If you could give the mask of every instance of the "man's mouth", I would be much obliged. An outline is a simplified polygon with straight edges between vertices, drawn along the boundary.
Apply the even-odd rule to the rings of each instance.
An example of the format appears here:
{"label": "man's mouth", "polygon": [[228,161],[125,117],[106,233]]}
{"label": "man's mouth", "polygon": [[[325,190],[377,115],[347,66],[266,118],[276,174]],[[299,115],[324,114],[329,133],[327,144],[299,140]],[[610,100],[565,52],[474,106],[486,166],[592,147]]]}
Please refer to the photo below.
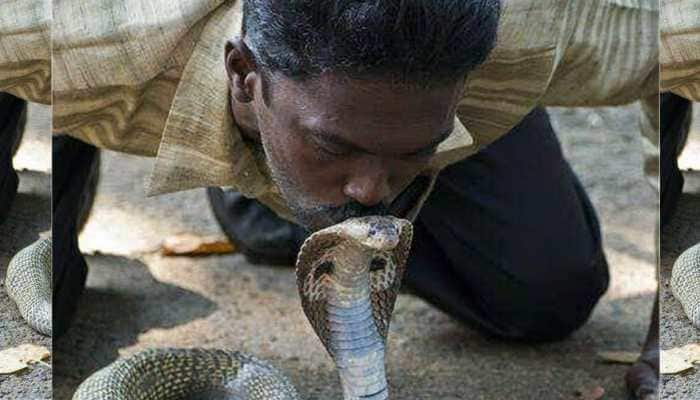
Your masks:
{"label": "man's mouth", "polygon": [[430,185],[431,181],[430,177],[426,176],[417,176],[410,185],[399,194],[389,206],[382,203],[371,206],[366,206],[356,201],[352,201],[340,206],[329,205],[325,205],[306,207],[292,207],[293,210],[299,223],[312,232],[317,231],[342,222],[348,219],[353,218],[371,216],[382,216],[389,215],[400,218],[406,218],[406,215],[414,209]]}
{"label": "man's mouth", "polygon": [[305,226],[313,231],[319,230],[342,222],[348,219],[353,218],[369,216],[381,216],[389,214],[389,208],[382,203],[372,206],[366,206],[356,202],[349,202],[341,206],[317,206],[297,212],[297,216]]}

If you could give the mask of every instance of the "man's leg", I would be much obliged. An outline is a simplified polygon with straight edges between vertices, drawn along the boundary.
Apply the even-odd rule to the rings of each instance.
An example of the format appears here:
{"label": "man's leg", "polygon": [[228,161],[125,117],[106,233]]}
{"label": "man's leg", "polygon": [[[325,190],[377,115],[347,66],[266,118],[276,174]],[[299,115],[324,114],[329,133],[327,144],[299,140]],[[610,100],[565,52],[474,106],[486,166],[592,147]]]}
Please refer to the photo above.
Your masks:
{"label": "man's leg", "polygon": [[[603,255],[598,222],[591,204],[576,177],[564,159],[546,112],[539,110],[534,112],[508,135],[478,154],[447,169],[440,174],[436,186],[416,222],[413,244],[405,283],[412,291],[455,317],[491,334],[514,339],[548,340],[564,337],[584,323],[608,284],[607,264]],[[270,248],[292,248],[296,251],[305,234],[302,229],[279,218],[258,202],[231,191],[222,192],[210,190],[210,200],[218,220],[231,239],[257,258],[278,258],[278,251],[269,252]],[[259,230],[262,225],[269,225],[271,234]],[[293,263],[293,256],[283,255],[289,263]]]}
{"label": "man's leg", "polygon": [[690,127],[692,112],[692,102],[671,93],[662,93],[660,101],[660,127],[661,149],[660,169],[661,201],[661,224],[665,225],[670,221],[682,192],[684,181],[683,176],[678,166],[678,157],[685,145]]}
{"label": "man's leg", "polygon": [[67,136],[55,136],[53,140],[53,287],[53,332],[55,338],[65,333],[76,310],[77,303],[84,288],[87,274],[87,264],[78,247],[78,234],[91,205],[97,180],[99,161],[99,152],[95,147]]}
{"label": "man's leg", "polygon": [[12,203],[16,195],[18,183],[18,177],[16,172],[13,167],[12,160],[15,151],[19,144],[24,128],[26,117],[26,102],[18,98],[6,93],[0,93],[0,224],[4,221],[9,213]]}
{"label": "man's leg", "polygon": [[442,171],[433,192],[418,216],[405,284],[415,293],[460,320],[489,334],[511,339],[540,341],[563,339],[587,320],[594,306],[607,288],[609,279],[607,264],[602,249],[599,225],[594,210],[583,188],[561,153],[560,147],[545,110],[535,110],[507,135],[477,154]]}

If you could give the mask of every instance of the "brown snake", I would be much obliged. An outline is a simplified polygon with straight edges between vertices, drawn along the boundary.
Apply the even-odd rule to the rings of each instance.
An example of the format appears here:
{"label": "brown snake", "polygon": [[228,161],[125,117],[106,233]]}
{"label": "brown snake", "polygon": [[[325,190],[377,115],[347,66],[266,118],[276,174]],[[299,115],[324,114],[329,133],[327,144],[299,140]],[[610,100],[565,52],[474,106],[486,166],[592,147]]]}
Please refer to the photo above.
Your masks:
{"label": "brown snake", "polygon": [[[412,238],[412,225],[408,221],[391,217],[364,217],[349,220],[312,234],[302,246],[296,264],[297,284],[303,309],[315,332],[334,361],[339,374],[345,400],[371,399],[376,400],[389,398],[385,370],[385,344],[394,305],[404,273]],[[133,400],[216,399],[257,400],[299,400],[299,395],[285,376],[267,363],[237,352],[206,349],[151,349],[117,361],[92,375],[80,386],[74,396],[75,400]]]}

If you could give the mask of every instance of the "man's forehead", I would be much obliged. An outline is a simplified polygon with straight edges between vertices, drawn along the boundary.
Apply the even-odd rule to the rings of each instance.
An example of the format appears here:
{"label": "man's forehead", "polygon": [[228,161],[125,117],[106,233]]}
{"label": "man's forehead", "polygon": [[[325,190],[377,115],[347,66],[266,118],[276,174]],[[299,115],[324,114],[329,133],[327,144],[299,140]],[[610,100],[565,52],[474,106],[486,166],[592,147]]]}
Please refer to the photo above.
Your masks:
{"label": "man's forehead", "polygon": [[433,87],[422,87],[418,85],[393,83],[387,80],[378,79],[355,79],[328,74],[323,74],[317,77],[298,80],[278,76],[270,82],[277,99],[301,108],[315,106],[318,112],[326,109],[341,108],[357,110],[381,111],[385,114],[395,113],[410,117],[408,113],[421,115],[452,114],[462,94],[463,86],[461,81],[453,84]]}
{"label": "man's forehead", "polygon": [[343,124],[349,120],[358,125],[368,125],[387,124],[389,129],[391,124],[397,124],[396,128],[401,128],[407,125],[423,125],[424,129],[434,129],[447,128],[455,112],[461,88],[453,87],[446,87],[418,90],[410,90],[398,88],[378,82],[327,80],[323,82],[312,80],[301,82],[291,82],[288,80],[279,82],[274,89],[274,98],[273,110],[296,115],[305,121],[303,125],[319,129],[332,130],[329,126],[336,124]]}
{"label": "man's forehead", "polygon": [[313,119],[317,122],[305,123],[301,121],[298,127],[301,134],[311,136],[315,141],[319,141],[348,150],[365,153],[404,156],[418,155],[434,151],[440,143],[449,137],[454,128],[453,123],[441,124],[430,124],[412,125],[399,122],[369,124],[360,122],[363,118],[359,116],[354,119],[349,119],[342,123],[319,123],[320,119]]}

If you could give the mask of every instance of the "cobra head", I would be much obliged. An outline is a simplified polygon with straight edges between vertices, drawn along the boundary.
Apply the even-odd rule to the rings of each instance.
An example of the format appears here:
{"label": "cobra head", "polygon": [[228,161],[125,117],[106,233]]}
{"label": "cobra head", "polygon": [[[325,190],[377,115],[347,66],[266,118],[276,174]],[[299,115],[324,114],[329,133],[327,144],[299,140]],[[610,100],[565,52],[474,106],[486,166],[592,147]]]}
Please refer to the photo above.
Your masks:
{"label": "cobra head", "polygon": [[351,219],[315,233],[306,240],[300,251],[296,266],[298,287],[304,312],[324,346],[336,363],[343,387],[345,399],[384,399],[388,396],[384,366],[384,352],[387,333],[395,302],[404,273],[412,236],[412,226],[409,221],[392,217],[373,216]]}

